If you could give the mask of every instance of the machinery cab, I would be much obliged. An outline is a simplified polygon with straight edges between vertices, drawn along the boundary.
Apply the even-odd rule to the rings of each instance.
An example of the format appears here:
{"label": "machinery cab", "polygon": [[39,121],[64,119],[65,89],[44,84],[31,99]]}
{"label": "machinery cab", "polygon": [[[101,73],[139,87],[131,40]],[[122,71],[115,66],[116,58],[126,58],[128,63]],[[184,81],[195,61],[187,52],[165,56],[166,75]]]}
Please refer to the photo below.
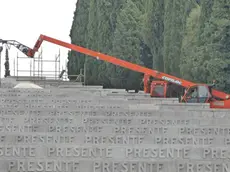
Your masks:
{"label": "machinery cab", "polygon": [[168,83],[165,81],[153,81],[151,82],[150,91],[150,96],[153,97],[160,97],[165,98],[166,96],[167,91],[167,87]]}
{"label": "machinery cab", "polygon": [[150,95],[151,97],[168,98],[176,98],[181,96],[182,93],[183,95],[183,87],[171,83],[166,81],[153,81],[151,82],[150,91]]}
{"label": "machinery cab", "polygon": [[196,85],[189,88],[185,90],[185,93],[181,100],[181,102],[190,103],[209,103],[212,98],[212,96],[210,92],[210,88],[206,85],[199,84],[201,85]]}
{"label": "machinery cab", "polygon": [[143,80],[144,86],[144,92],[146,93],[150,93],[150,97],[153,97],[162,98],[166,97],[168,82],[164,81],[154,80],[153,79],[150,75],[146,75],[145,73]]}
{"label": "machinery cab", "polygon": [[143,79],[144,87],[144,92],[146,93],[150,93],[150,82],[151,84],[150,76],[146,74],[145,74]]}

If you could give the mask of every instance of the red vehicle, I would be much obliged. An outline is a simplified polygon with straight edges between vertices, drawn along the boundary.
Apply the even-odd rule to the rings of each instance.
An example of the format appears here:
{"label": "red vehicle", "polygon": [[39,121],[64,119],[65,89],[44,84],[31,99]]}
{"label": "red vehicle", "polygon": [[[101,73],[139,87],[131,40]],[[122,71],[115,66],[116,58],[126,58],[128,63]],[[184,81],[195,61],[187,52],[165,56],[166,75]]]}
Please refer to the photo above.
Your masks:
{"label": "red vehicle", "polygon": [[[39,49],[43,41],[45,41],[79,52],[93,57],[113,64],[119,66],[138,72],[145,74],[143,79],[144,85],[144,93],[150,93],[150,97],[171,97],[178,96],[177,93],[184,92],[184,95],[180,97],[180,102],[187,103],[210,103],[210,108],[217,108],[230,109],[230,95],[220,91],[213,89],[213,85],[201,84],[194,83],[165,73],[154,70],[122,60],[118,58],[104,54],[82,47],[73,44],[67,43],[57,39],[44,35],[40,35],[33,49],[30,48],[16,41],[12,40],[0,40],[0,43],[5,44],[9,44],[13,45],[21,51],[26,55],[31,58],[33,58],[35,54]],[[153,80],[151,83],[150,77],[157,79],[157,81]]]}

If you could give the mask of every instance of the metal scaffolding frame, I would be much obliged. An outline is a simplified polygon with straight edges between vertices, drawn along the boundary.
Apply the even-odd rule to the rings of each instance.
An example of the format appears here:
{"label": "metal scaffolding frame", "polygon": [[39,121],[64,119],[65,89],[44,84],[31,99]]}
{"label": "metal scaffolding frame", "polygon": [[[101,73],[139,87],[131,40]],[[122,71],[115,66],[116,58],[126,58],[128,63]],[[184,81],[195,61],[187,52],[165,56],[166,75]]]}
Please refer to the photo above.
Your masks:
{"label": "metal scaffolding frame", "polygon": [[[69,84],[80,83],[85,85],[85,64],[83,69],[80,70],[80,74],[74,75],[68,75],[67,63],[67,59],[65,62],[65,66],[61,68],[61,57],[60,48],[58,52],[54,57],[54,59],[49,60],[43,59],[43,52],[42,47],[40,51],[34,58],[30,58],[23,56],[18,56],[18,53],[16,59],[14,59],[14,74],[15,78],[19,81],[29,81],[34,83],[43,87],[50,86],[59,86],[62,84],[66,84],[68,85],[68,77],[75,76],[77,80],[73,81],[69,81],[71,82]],[[29,61],[29,69],[20,69],[19,67],[20,59],[25,59]],[[44,66],[45,64],[49,64],[48,70],[44,70]],[[23,75],[22,75],[18,73],[23,73]]]}
{"label": "metal scaffolding frame", "polygon": [[[43,59],[43,52],[41,48],[41,50],[36,57],[35,55],[33,59],[26,57],[20,56],[19,57],[17,52],[16,62],[16,64],[14,59],[14,76],[16,76],[17,80],[27,80],[31,81],[35,83],[39,83],[43,85],[44,86],[46,86],[46,82],[49,80],[55,80],[55,82],[60,81],[61,81],[61,78],[59,78],[59,75],[61,71],[61,67],[60,65],[61,61],[60,48],[58,54],[56,54],[53,60],[47,60]],[[29,69],[20,69],[19,67],[19,63],[20,59],[28,59],[29,63]],[[50,67],[49,70],[45,70],[43,69],[44,65],[44,63],[55,64],[53,65],[49,65]],[[28,75],[19,75],[19,72],[27,74]],[[54,70],[52,66],[54,66]]]}
{"label": "metal scaffolding frame", "polygon": [[83,84],[83,85],[87,85],[85,83],[86,70],[86,66],[84,64],[84,69],[80,69],[80,73],[76,75],[68,75],[67,62],[65,64],[65,69],[62,69],[65,71],[62,78],[64,79],[62,80],[68,80],[68,77],[76,77],[76,78],[75,82],[79,82]]}

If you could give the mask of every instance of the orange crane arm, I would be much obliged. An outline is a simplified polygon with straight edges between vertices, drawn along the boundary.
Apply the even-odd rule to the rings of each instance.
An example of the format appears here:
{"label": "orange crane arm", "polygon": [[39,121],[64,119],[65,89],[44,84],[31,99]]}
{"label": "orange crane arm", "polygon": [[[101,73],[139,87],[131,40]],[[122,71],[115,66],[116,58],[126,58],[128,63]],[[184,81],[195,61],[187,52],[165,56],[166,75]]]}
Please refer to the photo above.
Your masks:
{"label": "orange crane arm", "polygon": [[[122,67],[138,72],[143,73],[146,75],[148,75],[158,79],[167,81],[181,86],[187,88],[197,85],[197,84],[177,77],[169,75],[168,74],[144,67],[124,60],[119,59],[115,57],[104,54],[79,46],[62,41],[45,35],[40,35],[40,36],[36,43],[34,47],[28,54],[29,57],[33,57],[40,47],[43,41],[45,41],[68,48],[69,49],[79,52],[83,54],[91,56],[98,59],[98,60],[102,60],[113,64]],[[212,95],[221,99],[226,100],[229,95],[223,92],[213,89],[212,90]]]}
{"label": "orange crane arm", "polygon": [[[13,45],[29,57],[33,58],[36,52],[37,52],[41,45],[43,41],[45,41],[56,44],[81,53],[87,55],[91,56],[98,59],[111,63],[115,65],[129,69],[138,72],[143,73],[146,75],[151,76],[155,78],[179,85],[185,88],[190,88],[188,87],[196,86],[197,84],[177,77],[166,74],[165,73],[150,69],[119,59],[115,57],[100,53],[89,49],[72,44],[64,42],[60,40],[43,35],[40,35],[40,36],[35,45],[33,49],[30,48],[16,41],[12,40],[4,40],[0,39],[0,43],[3,44],[8,44]],[[229,95],[223,92],[216,90],[212,89],[212,95],[223,100],[228,99]]]}
{"label": "orange crane arm", "polygon": [[35,45],[33,49],[29,54],[28,52],[28,56],[34,56],[35,52],[37,52],[41,45],[43,41],[45,41],[59,45],[75,51],[79,52],[83,54],[88,55],[93,57],[113,64],[118,66],[122,67],[138,72],[146,74],[155,78],[171,82],[172,83],[180,85],[187,88],[196,84],[189,81],[184,80],[167,74],[154,70],[143,67],[139,65],[135,64],[116,58],[115,57],[104,54],[85,48],[72,44],[64,42],[60,40],[43,35],[40,35],[40,36]]}
{"label": "orange crane arm", "polygon": [[223,100],[228,99],[230,98],[230,95],[220,91],[213,89],[212,90],[212,95],[215,97],[219,98]]}

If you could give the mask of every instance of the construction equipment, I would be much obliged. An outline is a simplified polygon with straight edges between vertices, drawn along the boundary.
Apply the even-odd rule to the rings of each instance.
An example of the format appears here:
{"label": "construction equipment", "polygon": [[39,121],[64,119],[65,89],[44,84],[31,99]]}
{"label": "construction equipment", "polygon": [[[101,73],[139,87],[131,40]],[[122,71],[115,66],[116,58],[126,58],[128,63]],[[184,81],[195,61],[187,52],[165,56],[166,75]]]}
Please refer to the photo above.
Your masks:
{"label": "construction equipment", "polygon": [[[154,70],[135,64],[104,54],[83,47],[68,43],[62,41],[45,35],[40,35],[33,49],[21,44],[16,41],[12,41],[0,40],[0,43],[10,44],[15,46],[21,51],[29,57],[33,58],[35,54],[39,49],[43,41],[45,41],[73,50],[106,62],[135,71],[135,72],[139,72],[144,74],[143,83],[144,81],[144,93],[150,93],[150,97],[172,97],[175,95],[170,94],[170,90],[176,90],[181,89],[179,92],[183,91],[185,93],[180,98],[180,102],[187,103],[210,103],[210,108],[217,108],[230,109],[230,95],[220,91],[213,89],[213,85],[201,84],[194,83],[165,73]],[[150,82],[150,76],[159,80]],[[175,87],[174,89],[170,89],[171,87]]]}
{"label": "construction equipment", "polygon": [[33,57],[32,56],[28,56],[29,52],[30,54],[31,48],[28,47],[22,44],[17,41],[13,40],[4,40],[0,39],[0,43],[3,44],[7,45],[8,46],[13,45],[15,47],[27,56],[29,57]]}

